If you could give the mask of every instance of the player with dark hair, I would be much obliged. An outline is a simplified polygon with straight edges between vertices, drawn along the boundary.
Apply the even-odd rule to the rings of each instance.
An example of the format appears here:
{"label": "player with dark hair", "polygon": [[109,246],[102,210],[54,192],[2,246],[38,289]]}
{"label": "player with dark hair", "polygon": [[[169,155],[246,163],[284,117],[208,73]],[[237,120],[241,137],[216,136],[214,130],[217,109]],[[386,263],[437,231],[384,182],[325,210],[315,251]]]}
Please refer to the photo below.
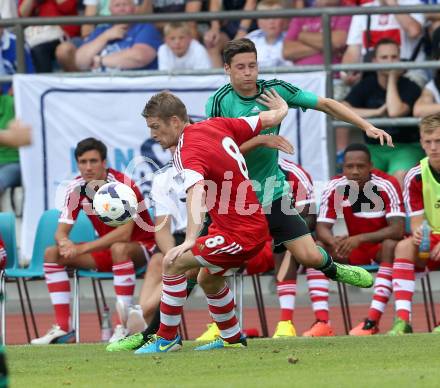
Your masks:
{"label": "player with dark hair", "polygon": [[[178,145],[174,156],[174,164],[179,174],[174,178],[183,180],[187,193],[188,224],[184,243],[168,251],[164,259],[163,274],[163,287],[161,303],[161,323],[158,331],[144,346],[137,350],[137,354],[174,351],[181,349],[181,339],[176,333],[187,294],[187,280],[184,274],[188,269],[204,267],[199,273],[198,282],[207,296],[209,310],[221,333],[221,337],[196,349],[205,350],[229,347],[243,347],[247,342],[242,335],[234,310],[233,296],[222,276],[237,269],[261,251],[268,238],[267,223],[248,176],[246,163],[238,147],[260,133],[262,129],[278,125],[287,114],[288,106],[276,91],[267,90],[257,99],[260,104],[270,109],[262,112],[258,116],[233,119],[225,118],[216,118],[190,125],[183,103],[174,95],[164,92],[155,95],[147,103],[143,114],[154,138],[165,148]],[[372,276],[364,270],[334,263],[329,255],[322,266],[329,275],[338,280],[362,287],[371,287]],[[212,221],[207,236],[198,237],[207,207]],[[305,244],[302,249],[312,257],[317,249],[314,244]]]}
{"label": "player with dark hair", "polygon": [[[132,220],[125,224],[117,227],[108,226],[98,218],[92,207],[93,195],[104,182],[121,182],[130,186],[136,194],[139,204],[143,203],[143,198],[134,182],[122,173],[106,167],[107,148],[102,142],[94,138],[88,138],[79,142],[75,150],[75,156],[80,174],[67,187],[64,203],[55,237],[56,245],[46,249],[44,261],[44,274],[55,313],[56,323],[44,336],[32,340],[31,344],[45,344],[66,342],[74,337],[70,320],[70,284],[66,267],[75,268],[94,269],[105,272],[113,272],[116,297],[116,306],[120,321],[110,341],[116,341],[129,334],[125,326],[128,307],[131,305],[135,287],[135,269],[144,266],[155,252],[154,234],[147,227],[152,225],[148,212],[145,208],[139,212],[139,221]],[[99,236],[96,240],[75,245],[69,238],[69,234],[82,208],[85,212]]]}
{"label": "player with dark hair", "polygon": [[[338,102],[329,98],[318,97],[313,93],[301,89],[285,81],[273,79],[269,81],[258,79],[257,53],[254,43],[248,39],[243,38],[230,41],[224,51],[225,70],[231,82],[220,88],[211,96],[206,105],[206,113],[208,117],[252,117],[268,108],[258,102],[258,98],[268,89],[276,90],[291,108],[312,109],[318,110],[350,123],[364,130],[367,136],[392,146],[392,138],[382,130],[378,129]],[[332,259],[324,249],[316,246],[303,219],[297,212],[286,213],[281,205],[289,202],[289,189],[284,176],[278,165],[278,150],[285,151],[290,149],[290,145],[284,138],[277,136],[269,136],[269,141],[263,136],[257,136],[239,147],[244,156],[249,169],[249,174],[254,183],[254,188],[263,207],[272,211],[267,216],[270,232],[276,248],[287,249],[300,264],[318,269],[331,279],[340,280],[344,267],[340,267],[339,274],[333,263]],[[293,330],[292,324],[284,322],[277,329],[275,336],[288,336]],[[263,131],[261,135],[278,135],[281,126],[277,125]],[[357,272],[353,272],[353,277],[358,277]]]}
{"label": "player with dark hair", "polygon": [[[379,263],[379,267],[376,277],[372,302],[366,319],[351,330],[349,334],[359,336],[372,335],[379,332],[379,321],[384,311],[392,292],[392,271],[394,256],[394,250],[399,240],[403,239],[405,220],[405,211],[400,186],[396,178],[372,167],[370,151],[365,144],[351,144],[344,150],[343,173],[330,180],[322,194],[320,209],[316,231],[318,239],[333,256],[335,260],[353,265],[370,265],[375,262]],[[326,334],[323,328],[328,321],[328,282],[322,279],[320,286],[320,309],[327,312],[327,317],[318,320],[306,334],[310,336],[321,336]],[[332,230],[337,218],[342,215],[349,231],[347,235],[335,236]]]}

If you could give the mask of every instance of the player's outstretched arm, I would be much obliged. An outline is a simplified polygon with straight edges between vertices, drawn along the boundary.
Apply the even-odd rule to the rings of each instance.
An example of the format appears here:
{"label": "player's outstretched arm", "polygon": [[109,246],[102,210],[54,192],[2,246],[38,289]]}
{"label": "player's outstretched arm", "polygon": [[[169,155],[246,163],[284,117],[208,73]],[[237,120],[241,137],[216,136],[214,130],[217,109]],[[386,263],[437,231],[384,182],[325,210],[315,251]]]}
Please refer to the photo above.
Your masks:
{"label": "player's outstretched arm", "polygon": [[288,154],[294,154],[294,148],[292,144],[288,140],[282,136],[276,135],[259,135],[249,140],[242,144],[239,148],[241,153],[244,155],[254,149],[260,147],[265,147],[279,150]]}
{"label": "player's outstretched arm", "polygon": [[330,98],[319,97],[315,109],[321,111],[338,119],[351,124],[363,130],[368,137],[379,140],[381,145],[386,144],[391,147],[394,147],[391,136],[384,131],[375,127],[367,121],[362,118],[350,109],[337,101]]}
{"label": "player's outstretched arm", "polygon": [[281,122],[288,113],[288,106],[285,100],[273,89],[269,89],[262,93],[256,101],[261,104],[269,108],[269,110],[267,111],[260,112],[259,117],[262,125],[262,129],[269,128],[276,126],[281,123]]}

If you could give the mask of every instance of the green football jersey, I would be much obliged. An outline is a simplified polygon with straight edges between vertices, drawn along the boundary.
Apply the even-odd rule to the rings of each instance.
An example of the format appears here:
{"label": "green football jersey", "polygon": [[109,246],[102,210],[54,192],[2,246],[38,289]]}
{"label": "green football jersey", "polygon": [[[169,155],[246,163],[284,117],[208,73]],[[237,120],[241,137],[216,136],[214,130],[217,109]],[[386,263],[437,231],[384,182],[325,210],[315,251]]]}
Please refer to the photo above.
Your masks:
{"label": "green football jersey", "polygon": [[[291,108],[300,108],[304,110],[317,107],[318,96],[313,93],[302,90],[285,81],[273,79],[274,80],[257,80],[258,93],[254,96],[250,97],[243,97],[237,94],[230,83],[218,89],[208,100],[205,108],[207,117],[226,117],[230,118],[247,117],[257,115],[261,111],[269,109],[255,101],[265,89],[275,89]],[[285,175],[278,166],[278,150],[265,147],[258,147],[245,155],[245,159],[247,164],[250,179],[260,182],[253,185],[259,200],[263,206],[268,205],[289,191],[289,187],[285,179]],[[280,126],[262,130],[261,134],[270,135],[279,135]]]}

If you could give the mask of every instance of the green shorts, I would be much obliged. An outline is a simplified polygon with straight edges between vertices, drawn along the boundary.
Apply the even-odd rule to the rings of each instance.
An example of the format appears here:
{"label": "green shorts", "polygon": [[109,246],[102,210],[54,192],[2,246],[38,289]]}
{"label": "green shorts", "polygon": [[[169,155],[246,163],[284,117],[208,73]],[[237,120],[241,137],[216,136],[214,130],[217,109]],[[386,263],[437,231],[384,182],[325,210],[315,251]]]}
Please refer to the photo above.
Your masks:
{"label": "green shorts", "polygon": [[419,163],[421,159],[425,157],[425,153],[418,142],[416,143],[396,143],[394,148],[377,145],[367,144],[369,150],[370,150],[372,161],[374,167],[387,173],[393,175],[398,171],[407,171]]}

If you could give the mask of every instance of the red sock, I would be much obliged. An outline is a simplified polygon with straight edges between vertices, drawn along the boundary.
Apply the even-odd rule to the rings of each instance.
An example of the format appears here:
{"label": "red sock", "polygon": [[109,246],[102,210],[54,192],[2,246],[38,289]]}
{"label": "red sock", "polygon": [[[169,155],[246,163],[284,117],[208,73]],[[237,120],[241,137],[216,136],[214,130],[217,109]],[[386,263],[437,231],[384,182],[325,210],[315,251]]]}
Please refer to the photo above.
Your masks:
{"label": "red sock", "polygon": [[[114,287],[117,301],[118,301],[124,305],[125,311],[127,311],[129,305],[133,304],[133,297],[135,288],[135,284],[136,278],[134,264],[131,260],[127,260],[127,261],[116,264],[112,266]],[[126,318],[124,317],[119,317],[121,320]],[[123,324],[125,322],[119,322]]]}
{"label": "red sock", "polygon": [[234,302],[233,295],[228,286],[226,284],[223,289],[216,294],[206,294],[210,314],[220,330],[221,336],[224,340],[230,343],[237,342],[241,336],[241,332],[238,320],[237,319],[234,308]]}
{"label": "red sock", "polygon": [[281,310],[281,314],[280,321],[293,321],[293,314],[295,305],[296,287],[296,280],[284,280],[286,281],[277,282],[277,292],[279,300]]}
{"label": "red sock", "polygon": [[312,268],[307,268],[306,272],[309,291],[309,295],[312,303],[312,307],[315,315],[316,320],[327,322],[329,321],[329,308],[328,304],[329,292],[329,280],[322,272]]}
{"label": "red sock", "polygon": [[411,313],[412,299],[415,287],[415,280],[414,263],[410,260],[402,258],[395,258],[393,266],[392,282],[395,301],[396,316],[401,319],[409,322]]}
{"label": "red sock", "polygon": [[392,264],[388,263],[382,263],[379,268],[376,277],[374,285],[374,293],[373,298],[368,314],[368,319],[374,321],[378,323],[385,309],[387,303],[392,292],[392,273],[393,271]]}
{"label": "red sock", "polygon": [[157,335],[168,340],[173,340],[176,336],[178,327],[181,321],[181,315],[183,310],[183,306],[186,300],[187,294],[187,280],[185,275],[167,275],[163,274],[163,287],[160,308],[160,326]]}
{"label": "red sock", "polygon": [[70,282],[65,267],[54,263],[46,263],[45,261],[44,266],[45,279],[54,309],[56,322],[60,326],[61,330],[68,332],[70,329]]}

